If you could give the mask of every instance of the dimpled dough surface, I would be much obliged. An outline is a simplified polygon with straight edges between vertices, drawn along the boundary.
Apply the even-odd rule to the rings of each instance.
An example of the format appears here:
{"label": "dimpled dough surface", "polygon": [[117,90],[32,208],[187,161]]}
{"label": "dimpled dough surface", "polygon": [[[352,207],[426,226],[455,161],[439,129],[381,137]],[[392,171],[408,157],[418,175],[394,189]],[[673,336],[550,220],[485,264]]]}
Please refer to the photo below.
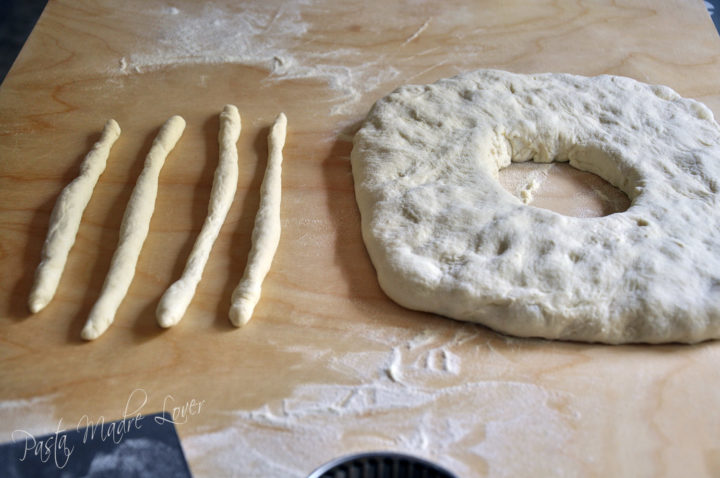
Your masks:
{"label": "dimpled dough surface", "polygon": [[[483,69],[424,86],[403,86],[376,103],[355,137],[351,159],[357,200],[362,218],[362,235],[384,292],[403,306],[482,324],[512,335],[613,343],[644,342],[695,342],[720,336],[720,129],[709,109],[697,101],[686,99],[667,87],[644,84],[628,78],[611,76],[585,77],[563,74],[524,75]],[[597,174],[627,194],[632,204],[627,211],[596,218],[575,218],[523,204],[498,184],[498,170],[517,160],[538,162],[567,161],[574,167]]]}

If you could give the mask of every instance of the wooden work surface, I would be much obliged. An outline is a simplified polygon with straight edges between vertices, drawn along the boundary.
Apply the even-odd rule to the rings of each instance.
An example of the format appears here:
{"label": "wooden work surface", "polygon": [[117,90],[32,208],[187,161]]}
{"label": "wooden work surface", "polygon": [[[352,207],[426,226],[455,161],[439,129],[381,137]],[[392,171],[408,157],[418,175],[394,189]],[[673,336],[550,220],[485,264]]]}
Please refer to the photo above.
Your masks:
{"label": "wooden work surface", "polygon": [[[720,343],[689,346],[609,346],[506,338],[485,328],[400,308],[382,294],[362,242],[349,160],[352,134],[374,101],[404,83],[427,83],[468,70],[489,67],[521,72],[611,73],[671,86],[683,95],[703,101],[720,115],[720,40],[700,0],[572,1],[378,1],[231,2],[227,5],[179,0],[165,2],[51,1],[0,89],[0,441],[8,441],[14,429],[39,434],[76,426],[83,420],[109,420],[200,403],[178,419],[177,430],[195,476],[304,476],[320,464],[345,453],[377,449],[407,451],[436,461],[461,476],[718,476],[720,470]],[[108,270],[124,208],[150,144],[162,123],[173,114],[183,115],[189,126],[162,170],[155,211],[132,285],[112,327],[99,340],[86,344],[78,336]],[[165,331],[156,325],[154,311],[161,293],[179,274],[205,215],[217,156],[218,114],[226,102],[237,105],[242,113],[239,189],[187,315],[177,327]],[[111,116],[123,129],[87,208],[56,297],[44,311],[31,317],[25,303],[58,192],[77,174],[80,162]],[[227,318],[230,296],[245,265],[267,150],[267,128],[281,110],[290,119],[283,172],[282,239],[253,320],[241,330],[231,326]],[[537,190],[537,200],[564,213],[609,213],[582,181],[558,171],[554,188]]]}

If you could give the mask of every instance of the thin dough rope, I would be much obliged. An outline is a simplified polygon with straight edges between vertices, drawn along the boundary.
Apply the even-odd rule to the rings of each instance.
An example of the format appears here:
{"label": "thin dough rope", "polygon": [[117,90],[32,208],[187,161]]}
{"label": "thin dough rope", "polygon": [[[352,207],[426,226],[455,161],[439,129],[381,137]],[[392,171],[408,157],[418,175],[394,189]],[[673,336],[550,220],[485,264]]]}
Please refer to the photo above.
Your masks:
{"label": "thin dough rope", "polygon": [[240,327],[248,322],[260,297],[262,283],[271,266],[272,260],[279,243],[281,228],[280,218],[282,149],[285,143],[287,120],[284,114],[280,113],[274,122],[268,137],[268,161],[260,192],[260,204],[255,220],[252,236],[252,244],[247,263],[243,276],[233,293],[229,317],[234,326]]}
{"label": "thin dough rope", "polygon": [[91,197],[98,179],[105,169],[110,150],[121,133],[121,129],[115,120],[111,119],[106,122],[100,138],[93,146],[84,159],[78,176],[64,188],[57,200],[51,215],[48,233],[43,247],[41,260],[36,271],[34,284],[29,295],[28,305],[32,313],[37,313],[47,306],[55,294],[70,251],[75,241],[83,213]]}
{"label": "thin dough rope", "polygon": [[227,104],[220,116],[220,126],[218,138],[220,149],[220,159],[215,172],[206,219],[190,254],[181,277],[168,288],[159,302],[156,313],[158,324],[166,328],[176,325],[183,317],[194,295],[212,248],[231,205],[237,188],[238,172],[238,156],[236,144],[241,130],[241,120],[237,107]]}
{"label": "thin dough rope", "polygon": [[138,178],[128,203],[120,228],[120,236],[117,248],[113,256],[108,274],[105,280],[100,296],[90,312],[89,317],[81,333],[82,339],[93,340],[100,336],[112,323],[118,308],[126,294],[132,281],[140,252],[148,232],[157,193],[159,173],[169,152],[173,149],[183,132],[186,122],[179,116],[173,116],[163,125],[146,158],[144,167]]}

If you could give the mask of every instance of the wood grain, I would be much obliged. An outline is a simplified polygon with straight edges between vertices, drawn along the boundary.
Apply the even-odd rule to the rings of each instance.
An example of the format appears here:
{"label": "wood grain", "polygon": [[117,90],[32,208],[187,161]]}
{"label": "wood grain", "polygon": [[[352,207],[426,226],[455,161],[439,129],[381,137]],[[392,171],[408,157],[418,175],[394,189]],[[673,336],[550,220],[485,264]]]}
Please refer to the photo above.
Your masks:
{"label": "wood grain", "polygon": [[[374,101],[401,84],[428,82],[474,68],[489,67],[521,72],[554,71],[590,75],[609,73],[667,85],[720,111],[720,41],[701,1],[541,1],[347,2],[204,4],[188,1],[160,3],[52,0],[0,90],[0,442],[18,428],[40,433],[78,424],[82,417],[120,419],[136,389],[145,394],[144,414],[193,400],[205,400],[202,411],[177,427],[195,476],[302,476],[334,456],[354,451],[389,448],[421,454],[465,476],[717,476],[720,471],[720,381],[718,344],[616,347],[506,338],[481,327],[403,309],[382,295],[362,242],[349,161],[352,133]],[[124,208],[157,128],[172,114],[184,116],[189,126],[162,170],[155,212],[130,291],[109,331],[95,343],[83,343],[78,336],[108,270]],[[239,190],[185,319],[170,331],[158,328],[153,313],[160,295],[179,274],[204,219],[217,157],[217,116],[225,103],[237,104],[242,116]],[[41,313],[31,317],[25,305],[54,201],[64,186],[77,174],[80,161],[110,116],[123,128],[87,209],[55,300]],[[279,111],[287,113],[289,127],[283,169],[282,238],[252,323],[237,331],[227,319],[230,296],[245,266],[267,151],[267,129]],[[182,62],[152,67],[153,52],[173,49],[170,25],[219,11],[258,21],[238,25],[236,41],[244,28],[262,26],[248,38],[258,58],[242,62]],[[566,194],[549,199],[548,208],[564,206],[580,185],[571,181]],[[296,30],[273,29],[284,21]],[[279,69],[270,73],[274,55]]]}

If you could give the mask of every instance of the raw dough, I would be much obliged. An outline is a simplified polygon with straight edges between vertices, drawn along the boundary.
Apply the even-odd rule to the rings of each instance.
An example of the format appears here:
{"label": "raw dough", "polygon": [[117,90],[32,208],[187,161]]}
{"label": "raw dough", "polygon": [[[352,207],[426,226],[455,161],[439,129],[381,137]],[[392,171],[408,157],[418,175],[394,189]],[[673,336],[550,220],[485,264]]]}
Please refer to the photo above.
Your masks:
{"label": "raw dough", "polygon": [[[523,75],[483,69],[425,86],[403,86],[375,104],[355,138],[351,159],[363,236],[383,290],[402,306],[484,324],[507,334],[611,343],[644,342],[693,342],[720,337],[720,129],[710,110],[699,102],[682,98],[669,88],[613,76],[585,77],[562,74]],[[498,170],[517,160],[538,162],[567,161],[574,167],[597,174],[627,194],[632,204],[627,211],[596,218],[576,218],[522,204],[496,182]]]}
{"label": "raw dough", "polygon": [[220,116],[219,144],[220,158],[215,173],[208,209],[208,214],[188,259],[181,278],[171,285],[161,298],[157,308],[156,314],[159,325],[163,327],[171,327],[181,320],[195,293],[196,288],[200,280],[211,250],[230,207],[236,191],[238,178],[238,157],[236,145],[241,129],[240,114],[234,105],[226,105]]}
{"label": "raw dough", "polygon": [[120,228],[118,245],[113,257],[100,295],[90,312],[89,317],[80,334],[84,340],[93,340],[100,336],[112,323],[118,308],[126,294],[134,276],[136,264],[143,244],[147,236],[157,194],[159,173],[169,152],[173,149],[185,129],[185,120],[179,116],[172,116],[162,127],[154,141],[146,158],[144,167],[138,178],[126,208]]}
{"label": "raw dough", "polygon": [[36,271],[35,280],[29,296],[29,307],[32,313],[36,313],[43,309],[54,297],[67,260],[68,254],[74,243],[83,213],[89,201],[99,177],[105,169],[110,149],[121,133],[120,127],[115,120],[111,119],[106,122],[100,139],[94,144],[82,162],[80,175],[64,188],[57,200],[51,215],[49,229],[43,248],[41,261]]}
{"label": "raw dough", "polygon": [[274,122],[268,137],[268,159],[265,173],[260,192],[260,203],[252,234],[252,244],[245,270],[240,282],[233,293],[229,317],[234,326],[240,327],[248,322],[260,297],[262,283],[269,270],[280,240],[281,226],[280,218],[282,149],[285,143],[287,120],[284,114],[280,113]]}

